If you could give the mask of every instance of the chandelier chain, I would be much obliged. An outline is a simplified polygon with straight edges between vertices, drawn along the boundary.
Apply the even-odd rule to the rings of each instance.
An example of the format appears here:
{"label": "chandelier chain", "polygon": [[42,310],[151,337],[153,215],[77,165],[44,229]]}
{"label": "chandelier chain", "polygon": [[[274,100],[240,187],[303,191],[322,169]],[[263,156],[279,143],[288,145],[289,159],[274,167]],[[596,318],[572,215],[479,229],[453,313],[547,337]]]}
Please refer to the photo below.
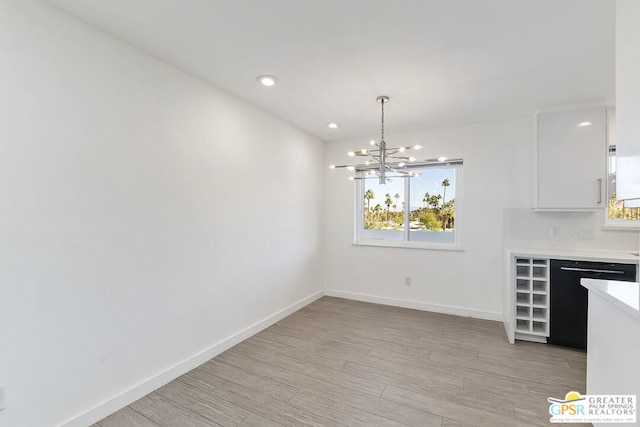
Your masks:
{"label": "chandelier chain", "polygon": [[384,106],[385,102],[386,101],[382,100],[381,105],[381,141],[384,141]]}
{"label": "chandelier chain", "polygon": [[417,161],[414,157],[408,156],[405,152],[406,150],[419,149],[423,147],[417,145],[413,145],[387,149],[384,137],[384,104],[389,101],[389,97],[385,95],[381,95],[376,98],[377,102],[381,103],[381,138],[378,144],[372,139],[369,144],[377,147],[377,149],[351,151],[347,154],[352,157],[357,156],[364,156],[370,158],[364,164],[352,165],[331,165],[331,169],[340,168],[345,168],[352,171],[356,171],[356,176],[349,179],[366,179],[372,175],[377,176],[381,185],[385,184],[390,178],[401,177],[403,178],[419,176],[419,173],[413,171],[407,164]]}

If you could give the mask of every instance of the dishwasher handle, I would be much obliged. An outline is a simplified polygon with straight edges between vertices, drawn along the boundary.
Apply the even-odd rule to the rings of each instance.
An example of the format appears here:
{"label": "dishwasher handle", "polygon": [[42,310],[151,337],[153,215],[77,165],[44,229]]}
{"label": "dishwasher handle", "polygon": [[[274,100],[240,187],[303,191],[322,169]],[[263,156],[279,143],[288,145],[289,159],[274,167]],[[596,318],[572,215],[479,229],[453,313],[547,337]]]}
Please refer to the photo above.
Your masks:
{"label": "dishwasher handle", "polygon": [[586,272],[595,273],[618,274],[625,274],[625,272],[624,271],[616,270],[609,270],[593,269],[587,268],[567,267],[563,267],[565,266],[559,268],[562,270],[567,271]]}

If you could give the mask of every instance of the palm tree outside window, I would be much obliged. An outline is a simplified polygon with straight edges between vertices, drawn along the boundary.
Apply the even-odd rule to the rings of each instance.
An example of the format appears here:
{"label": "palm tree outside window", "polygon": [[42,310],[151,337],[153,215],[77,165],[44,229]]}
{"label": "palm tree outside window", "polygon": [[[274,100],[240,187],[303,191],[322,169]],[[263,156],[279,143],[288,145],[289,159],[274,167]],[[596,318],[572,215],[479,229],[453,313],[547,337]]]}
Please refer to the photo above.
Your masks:
{"label": "palm tree outside window", "polygon": [[454,248],[460,245],[461,177],[462,165],[460,160],[460,164],[441,166],[429,166],[413,168],[420,176],[389,179],[383,186],[375,179],[366,179],[356,180],[359,199],[357,217],[356,243],[375,244],[390,243],[394,246],[425,247],[449,247]]}

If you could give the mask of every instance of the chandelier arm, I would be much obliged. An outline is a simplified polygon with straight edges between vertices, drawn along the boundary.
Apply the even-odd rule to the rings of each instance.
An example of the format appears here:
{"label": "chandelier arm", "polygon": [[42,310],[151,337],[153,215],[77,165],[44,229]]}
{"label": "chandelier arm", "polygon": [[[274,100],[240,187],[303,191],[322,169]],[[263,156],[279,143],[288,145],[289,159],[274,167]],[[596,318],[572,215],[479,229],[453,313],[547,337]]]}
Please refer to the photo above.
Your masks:
{"label": "chandelier arm", "polygon": [[352,171],[362,172],[366,172],[366,176],[361,175],[350,179],[367,179],[377,175],[379,179],[380,184],[385,184],[389,177],[410,177],[419,176],[419,173],[411,171],[410,167],[406,167],[407,163],[411,163],[413,167],[420,165],[434,164],[435,160],[431,159],[416,162],[416,158],[403,155],[397,156],[407,150],[423,148],[420,145],[416,145],[387,148],[385,138],[384,118],[385,118],[384,106],[389,100],[388,96],[380,95],[375,100],[381,104],[380,142],[371,141],[370,145],[377,148],[370,150],[364,149],[356,150],[346,153],[352,157],[368,157],[365,164],[345,165],[332,165],[331,168],[345,168]]}

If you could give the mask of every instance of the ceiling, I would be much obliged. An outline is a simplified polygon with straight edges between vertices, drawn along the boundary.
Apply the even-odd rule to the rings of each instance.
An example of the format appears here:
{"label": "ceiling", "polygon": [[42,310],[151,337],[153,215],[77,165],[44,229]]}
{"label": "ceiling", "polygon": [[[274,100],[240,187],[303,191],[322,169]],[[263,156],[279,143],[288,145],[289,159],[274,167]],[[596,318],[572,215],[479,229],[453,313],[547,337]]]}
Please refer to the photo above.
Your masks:
{"label": "ceiling", "polygon": [[[44,0],[50,4],[202,80],[264,110],[325,141],[359,136],[367,140],[379,135],[380,110],[375,97],[384,94],[391,98],[385,108],[385,130],[395,132],[497,120],[533,114],[536,108],[599,100],[613,102],[614,88],[615,1],[607,0],[307,0]],[[256,76],[263,74],[277,75],[280,84],[267,89],[256,82]],[[343,125],[334,131],[325,125],[334,120]]]}

